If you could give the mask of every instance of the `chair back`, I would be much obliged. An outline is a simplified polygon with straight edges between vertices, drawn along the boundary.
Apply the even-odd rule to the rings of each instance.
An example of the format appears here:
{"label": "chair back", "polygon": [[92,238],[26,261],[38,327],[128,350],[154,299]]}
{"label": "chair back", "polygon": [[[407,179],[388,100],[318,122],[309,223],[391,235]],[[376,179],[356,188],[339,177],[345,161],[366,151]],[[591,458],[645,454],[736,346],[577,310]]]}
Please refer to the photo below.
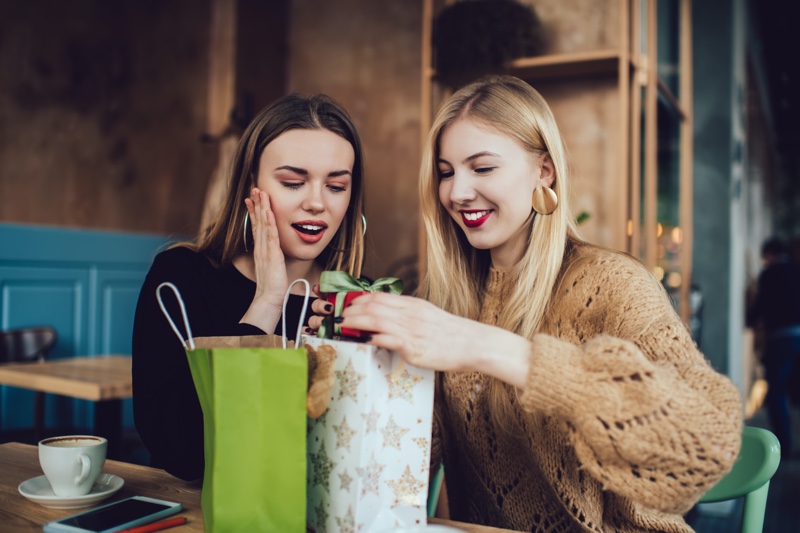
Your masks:
{"label": "chair back", "polygon": [[743,431],[741,450],[734,465],[730,472],[713,487],[700,499],[700,503],[710,503],[729,500],[741,497],[745,498],[741,533],[758,533],[762,532],[770,479],[774,476],[780,462],[780,445],[775,435],[766,429],[746,426]]}
{"label": "chair back", "polygon": [[44,360],[57,341],[57,333],[54,328],[47,326],[31,327],[0,331],[0,363],[29,362]]}

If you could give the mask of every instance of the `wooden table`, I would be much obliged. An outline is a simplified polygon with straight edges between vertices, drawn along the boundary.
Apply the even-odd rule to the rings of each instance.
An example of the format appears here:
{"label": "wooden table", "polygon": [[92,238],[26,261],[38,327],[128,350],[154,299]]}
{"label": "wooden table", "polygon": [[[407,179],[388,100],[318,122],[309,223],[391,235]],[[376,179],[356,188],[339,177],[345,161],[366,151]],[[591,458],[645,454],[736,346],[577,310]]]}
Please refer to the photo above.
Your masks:
{"label": "wooden table", "polygon": [[[75,514],[81,510],[58,510],[46,508],[28,500],[18,493],[17,486],[24,481],[42,474],[38,461],[37,447],[16,443],[0,444],[0,529],[6,533],[16,533],[41,532],[43,525],[47,522]],[[162,470],[109,460],[105,464],[103,471],[124,478],[125,484],[118,493],[97,505],[108,503],[136,495],[141,495],[182,503],[184,510],[181,515],[188,517],[188,524],[167,531],[178,533],[204,532],[200,502],[201,487],[199,483],[188,483],[171,476]],[[469,533],[500,533],[508,530],[473,525],[438,519],[429,519],[430,523],[448,525]]]}
{"label": "wooden table", "polygon": [[48,361],[40,363],[20,363],[0,365],[0,385],[6,385],[87,400],[94,401],[94,433],[107,438],[109,442],[109,457],[116,458],[121,450],[122,440],[122,399],[132,397],[131,357],[115,355],[88,357],[78,357]]}

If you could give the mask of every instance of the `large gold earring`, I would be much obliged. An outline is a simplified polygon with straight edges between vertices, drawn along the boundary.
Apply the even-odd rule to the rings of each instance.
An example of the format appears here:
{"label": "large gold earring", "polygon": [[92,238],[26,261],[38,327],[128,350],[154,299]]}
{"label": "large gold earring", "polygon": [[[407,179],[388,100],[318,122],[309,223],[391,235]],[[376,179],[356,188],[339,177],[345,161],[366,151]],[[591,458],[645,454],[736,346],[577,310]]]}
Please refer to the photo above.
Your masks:
{"label": "large gold earring", "polygon": [[532,208],[538,213],[544,215],[549,215],[554,212],[558,204],[558,199],[556,194],[550,187],[542,186],[533,191],[532,198]]}

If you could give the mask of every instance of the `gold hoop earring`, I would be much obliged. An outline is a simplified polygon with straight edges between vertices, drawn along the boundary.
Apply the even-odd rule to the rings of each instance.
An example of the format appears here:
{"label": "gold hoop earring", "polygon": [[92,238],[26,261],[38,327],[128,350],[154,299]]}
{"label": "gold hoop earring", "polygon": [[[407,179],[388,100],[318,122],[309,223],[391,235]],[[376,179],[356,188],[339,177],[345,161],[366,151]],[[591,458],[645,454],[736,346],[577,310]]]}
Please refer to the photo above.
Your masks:
{"label": "gold hoop earring", "polygon": [[532,208],[538,213],[544,215],[549,215],[554,212],[558,204],[558,199],[556,193],[549,187],[543,186],[534,190],[532,196]]}
{"label": "gold hoop earring", "polygon": [[247,227],[249,219],[249,212],[247,212],[244,219],[243,230],[243,238],[245,251],[248,252],[247,239]]}

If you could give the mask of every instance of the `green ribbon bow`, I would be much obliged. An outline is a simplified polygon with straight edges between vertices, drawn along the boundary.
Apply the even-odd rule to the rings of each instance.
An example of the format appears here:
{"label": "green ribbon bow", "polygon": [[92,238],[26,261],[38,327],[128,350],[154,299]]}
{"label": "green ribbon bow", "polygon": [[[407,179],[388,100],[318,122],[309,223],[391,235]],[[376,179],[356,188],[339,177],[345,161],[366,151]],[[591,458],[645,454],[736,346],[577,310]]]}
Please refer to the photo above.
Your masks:
{"label": "green ribbon bow", "polygon": [[340,271],[323,271],[320,276],[319,292],[324,293],[336,293],[334,313],[324,319],[322,324],[318,331],[318,337],[330,339],[335,335],[341,335],[341,325],[333,322],[333,318],[342,316],[346,292],[385,292],[393,294],[402,294],[404,284],[401,279],[393,277],[381,278],[371,283],[363,278],[357,279],[346,272]]}

